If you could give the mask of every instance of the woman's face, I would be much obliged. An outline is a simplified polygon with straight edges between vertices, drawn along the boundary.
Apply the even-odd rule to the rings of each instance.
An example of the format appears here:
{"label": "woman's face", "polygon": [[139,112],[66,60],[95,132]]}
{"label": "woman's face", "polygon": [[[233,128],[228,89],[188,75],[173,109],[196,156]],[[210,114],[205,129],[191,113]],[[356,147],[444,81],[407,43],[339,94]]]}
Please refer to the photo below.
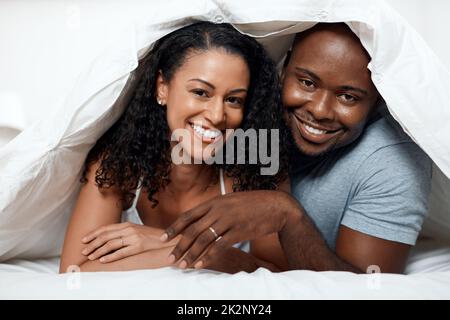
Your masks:
{"label": "woman's face", "polygon": [[229,53],[221,49],[212,49],[207,51],[198,51],[189,53],[183,64],[174,74],[170,81],[165,81],[163,75],[159,75],[157,82],[157,98],[161,104],[167,106],[167,119],[171,133],[178,129],[185,129],[183,132],[188,134],[187,139],[184,133],[180,143],[182,148],[192,159],[205,160],[203,150],[210,145],[221,142],[226,129],[234,129],[239,127],[243,119],[245,101],[250,81],[250,74],[247,64],[240,56]]}

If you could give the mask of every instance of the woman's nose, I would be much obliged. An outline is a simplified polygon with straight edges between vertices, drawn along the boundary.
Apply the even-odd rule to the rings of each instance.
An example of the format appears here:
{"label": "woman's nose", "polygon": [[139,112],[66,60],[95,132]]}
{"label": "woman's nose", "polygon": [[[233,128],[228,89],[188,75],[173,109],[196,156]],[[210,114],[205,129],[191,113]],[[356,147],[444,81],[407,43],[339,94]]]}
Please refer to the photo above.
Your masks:
{"label": "woman's nose", "polygon": [[210,103],[208,106],[206,114],[206,117],[213,125],[218,126],[225,120],[224,103],[222,99],[216,99]]}

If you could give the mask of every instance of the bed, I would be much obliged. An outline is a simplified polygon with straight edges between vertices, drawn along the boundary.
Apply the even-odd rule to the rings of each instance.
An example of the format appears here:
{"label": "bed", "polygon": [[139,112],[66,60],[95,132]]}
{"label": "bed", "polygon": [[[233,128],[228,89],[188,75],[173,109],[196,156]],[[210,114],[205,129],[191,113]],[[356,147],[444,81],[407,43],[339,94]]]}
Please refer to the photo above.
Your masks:
{"label": "bed", "polygon": [[450,299],[450,247],[435,246],[433,250],[428,243],[426,253],[414,252],[411,256],[406,275],[378,274],[357,275],[347,272],[328,272],[296,271],[273,273],[262,267],[253,273],[240,273],[233,275],[224,274],[206,270],[181,270],[174,268],[120,272],[77,273],[65,274],[57,274],[59,262],[58,258],[53,258],[30,260],[16,259],[0,265],[1,284],[0,289],[0,299],[175,299],[189,300],[194,299],[249,299],[254,300],[279,299]]}
{"label": "bed", "polygon": [[[57,29],[49,36],[52,40],[68,36],[82,42],[70,54],[71,58],[78,57],[65,73],[57,68],[67,63],[68,57],[61,54],[60,45],[47,40],[44,52],[53,52],[45,62],[49,71],[48,82],[39,81],[57,86],[59,90],[50,107],[38,96],[33,106],[17,103],[13,113],[0,110],[0,283],[0,298],[9,299],[337,299],[450,299],[450,182],[450,125],[450,110],[446,107],[450,98],[450,73],[412,28],[383,1],[329,0],[279,0],[275,11],[271,0],[247,1],[244,6],[240,0],[222,1],[194,0],[187,8],[182,0],[157,3],[136,0],[125,5],[112,1],[106,19],[100,1],[72,3],[67,7],[56,4],[40,9],[42,14],[52,16],[61,12],[70,18],[62,31]],[[180,270],[173,268],[137,271],[57,274],[61,245],[66,225],[79,189],[76,173],[80,172],[86,154],[101,134],[120,116],[134,83],[134,74],[139,67],[139,60],[158,38],[178,28],[198,20],[233,23],[241,32],[249,34],[265,45],[275,60],[281,63],[295,33],[306,29],[318,22],[346,22],[359,37],[372,58],[369,66],[375,84],[385,99],[390,112],[403,128],[434,161],[434,174],[429,218],[424,226],[423,237],[411,254],[405,275],[379,274],[356,275],[348,272],[316,272],[301,270],[274,274],[262,268],[253,273],[223,274],[205,270]],[[27,122],[27,117],[38,109],[47,116]],[[24,4],[2,4],[10,7],[20,14]],[[98,30],[105,30],[108,36],[100,39]],[[47,28],[55,27],[47,21]],[[417,95],[418,86],[423,94]],[[45,88],[49,93],[55,88]]]}

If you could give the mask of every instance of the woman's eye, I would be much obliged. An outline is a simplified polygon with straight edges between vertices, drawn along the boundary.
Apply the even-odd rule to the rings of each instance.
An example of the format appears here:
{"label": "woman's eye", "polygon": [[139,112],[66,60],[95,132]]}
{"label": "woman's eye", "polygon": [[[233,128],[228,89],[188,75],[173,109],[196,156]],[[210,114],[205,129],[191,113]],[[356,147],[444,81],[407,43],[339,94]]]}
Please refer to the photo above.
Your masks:
{"label": "woman's eye", "polygon": [[229,104],[238,105],[242,105],[243,103],[243,99],[238,97],[229,97],[228,99],[227,97],[227,102],[231,103]]}
{"label": "woman's eye", "polygon": [[208,96],[206,91],[204,90],[199,89],[196,89],[192,90],[193,93],[198,96],[202,97],[206,97]]}
{"label": "woman's eye", "polygon": [[314,82],[310,80],[306,79],[299,79],[299,82],[304,86],[307,88],[313,88],[314,86]]}
{"label": "woman's eye", "polygon": [[339,93],[338,98],[344,102],[349,103],[354,102],[358,100],[358,98],[352,95],[346,94],[340,94]]}

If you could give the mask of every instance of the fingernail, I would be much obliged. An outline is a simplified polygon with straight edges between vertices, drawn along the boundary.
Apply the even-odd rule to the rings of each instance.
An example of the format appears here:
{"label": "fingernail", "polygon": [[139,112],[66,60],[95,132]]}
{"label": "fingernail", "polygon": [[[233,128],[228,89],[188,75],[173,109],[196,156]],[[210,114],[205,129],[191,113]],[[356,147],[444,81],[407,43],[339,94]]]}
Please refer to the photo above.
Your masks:
{"label": "fingernail", "polygon": [[172,253],[168,258],[169,263],[174,263],[176,259],[174,255]]}
{"label": "fingernail", "polygon": [[203,262],[202,261],[198,261],[194,266],[195,269],[199,269],[202,268],[203,264]]}
{"label": "fingernail", "polygon": [[82,252],[83,255],[86,255],[88,252],[87,248],[86,250],[85,248]]}
{"label": "fingernail", "polygon": [[93,255],[89,255],[88,258],[90,260],[94,260],[94,256]]}
{"label": "fingernail", "polygon": [[179,266],[181,269],[185,269],[187,267],[187,263],[184,259],[179,265]]}
{"label": "fingernail", "polygon": [[160,237],[160,241],[164,241],[163,242],[167,240],[168,238],[168,237],[167,233],[165,233]]}
{"label": "fingernail", "polygon": [[103,257],[98,260],[101,262],[105,262],[105,258]]}
{"label": "fingernail", "polygon": [[82,242],[87,242],[88,238],[86,237],[85,236],[82,240]]}

